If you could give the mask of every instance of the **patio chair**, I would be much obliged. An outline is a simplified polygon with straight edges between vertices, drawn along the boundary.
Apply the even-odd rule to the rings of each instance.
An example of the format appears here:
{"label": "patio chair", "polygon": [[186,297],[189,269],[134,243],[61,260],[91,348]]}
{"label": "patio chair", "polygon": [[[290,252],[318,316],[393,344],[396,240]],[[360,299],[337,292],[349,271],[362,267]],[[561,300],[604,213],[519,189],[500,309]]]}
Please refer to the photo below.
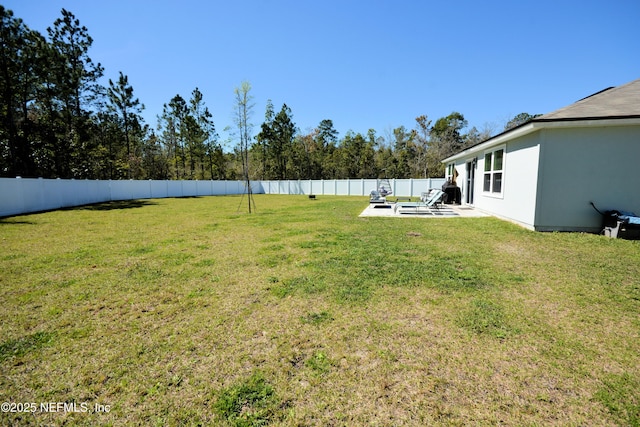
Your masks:
{"label": "patio chair", "polygon": [[384,197],[388,196],[393,194],[393,191],[389,188],[388,190],[383,184],[378,190],[379,193]]}
{"label": "patio chair", "polygon": [[431,189],[426,193],[422,193],[421,201],[425,203],[425,206],[430,208],[432,207],[439,208],[439,204],[444,203],[447,197],[446,193],[439,189]]}
{"label": "patio chair", "polygon": [[446,195],[441,189],[431,189],[427,192],[422,192],[419,202],[411,202],[403,203],[397,202],[393,212],[396,212],[405,208],[413,208],[413,211],[419,212],[421,208],[426,208],[428,213],[430,212],[435,213],[440,209],[439,204],[443,203],[446,199]]}
{"label": "patio chair", "polygon": [[372,190],[370,193],[370,203],[386,203],[386,199],[380,192],[376,190]]}

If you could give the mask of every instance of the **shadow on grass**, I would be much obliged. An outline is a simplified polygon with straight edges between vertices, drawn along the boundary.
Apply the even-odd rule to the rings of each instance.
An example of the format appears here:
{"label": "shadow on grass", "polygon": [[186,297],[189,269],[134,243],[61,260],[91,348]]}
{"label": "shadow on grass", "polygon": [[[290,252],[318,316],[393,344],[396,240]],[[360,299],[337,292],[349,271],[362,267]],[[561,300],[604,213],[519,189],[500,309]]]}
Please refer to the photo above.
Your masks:
{"label": "shadow on grass", "polygon": [[57,209],[29,212],[12,216],[0,217],[0,226],[5,225],[33,225],[37,224],[36,222],[20,220],[16,219],[24,215],[30,215],[55,211],[70,211],[79,210],[104,211],[128,209],[141,208],[141,207],[157,205],[159,203],[149,200],[141,200],[135,199],[133,200],[128,200],[105,202],[78,206],[66,207]]}
{"label": "shadow on grass", "polygon": [[73,207],[65,208],[60,210],[80,210],[103,211],[117,210],[128,209],[141,208],[141,207],[157,205],[158,203],[148,200],[141,200],[136,199],[132,200],[127,200],[107,202]]}
{"label": "shadow on grass", "polygon": [[3,218],[0,218],[0,226],[5,225],[34,225],[37,223],[30,221],[14,220],[14,218],[12,217],[7,217]]}

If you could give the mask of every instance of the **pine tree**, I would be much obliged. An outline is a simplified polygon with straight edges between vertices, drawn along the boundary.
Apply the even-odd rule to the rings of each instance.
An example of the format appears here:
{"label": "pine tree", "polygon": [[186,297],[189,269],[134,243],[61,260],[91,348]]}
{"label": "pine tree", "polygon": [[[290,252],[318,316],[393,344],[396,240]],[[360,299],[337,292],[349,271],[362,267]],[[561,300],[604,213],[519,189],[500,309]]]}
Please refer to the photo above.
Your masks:
{"label": "pine tree", "polygon": [[87,54],[93,42],[87,30],[71,12],[62,9],[62,17],[55,21],[53,27],[47,29],[50,41],[48,72],[51,79],[47,84],[53,99],[48,100],[55,111],[49,110],[52,114],[49,120],[54,136],[50,140],[54,154],[55,174],[60,177],[70,177],[82,175],[85,171],[78,167],[86,148],[85,144],[89,141],[91,106],[101,94],[102,90],[97,81],[104,74],[101,64],[95,64]]}
{"label": "pine tree", "polygon": [[140,145],[142,137],[142,125],[143,120],[140,114],[145,107],[140,102],[133,94],[133,88],[129,84],[127,76],[120,72],[118,81],[115,83],[110,79],[107,91],[108,99],[108,109],[116,117],[123,135],[126,149],[126,157],[125,161],[128,166],[128,178],[132,178],[132,166],[141,155],[141,149]]}

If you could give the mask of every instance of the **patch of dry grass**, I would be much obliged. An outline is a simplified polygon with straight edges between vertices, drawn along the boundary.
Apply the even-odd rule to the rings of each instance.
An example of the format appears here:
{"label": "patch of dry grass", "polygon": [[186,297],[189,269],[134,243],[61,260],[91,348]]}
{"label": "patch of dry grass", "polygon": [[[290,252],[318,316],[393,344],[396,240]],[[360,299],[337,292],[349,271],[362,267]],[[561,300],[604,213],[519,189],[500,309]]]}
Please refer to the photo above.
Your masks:
{"label": "patch of dry grass", "polygon": [[[258,213],[244,214],[238,196],[155,200],[137,204],[109,204],[0,220],[0,293],[3,303],[0,312],[0,400],[8,402],[86,402],[90,412],[1,413],[2,424],[224,425],[639,425],[640,343],[640,247],[637,243],[580,234],[533,233],[492,218],[427,219],[358,218],[366,198],[320,197],[314,201],[300,196],[255,196]],[[95,404],[109,405],[109,412],[94,412]]]}

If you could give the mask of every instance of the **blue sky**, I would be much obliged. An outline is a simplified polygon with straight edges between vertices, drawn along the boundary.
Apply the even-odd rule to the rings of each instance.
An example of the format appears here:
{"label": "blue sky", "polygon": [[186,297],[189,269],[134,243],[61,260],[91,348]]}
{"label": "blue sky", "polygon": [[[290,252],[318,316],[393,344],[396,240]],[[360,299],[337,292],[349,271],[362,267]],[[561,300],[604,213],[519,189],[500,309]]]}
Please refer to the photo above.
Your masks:
{"label": "blue sky", "polygon": [[339,0],[308,1],[302,0],[167,1],[157,0],[9,0],[2,3],[30,27],[45,34],[64,7],[75,15],[95,39],[89,57],[105,66],[105,79],[116,79],[120,70],[127,75],[136,95],[146,106],[144,118],[154,128],[163,105],[178,93],[188,100],[194,87],[200,88],[221,137],[226,138],[223,128],[233,125],[234,89],[244,80],[251,82],[254,104],[252,120],[256,133],[263,120],[267,99],[271,99],[277,112],[284,102],[292,109],[293,119],[302,132],[307,132],[324,119],[331,119],[341,138],[348,130],[364,133],[372,127],[383,137],[398,125],[414,129],[416,117],[424,114],[434,121],[455,111],[462,113],[472,127],[501,129],[508,119],[521,112],[548,113],[609,86],[616,86],[640,78],[640,0],[523,1]]}

